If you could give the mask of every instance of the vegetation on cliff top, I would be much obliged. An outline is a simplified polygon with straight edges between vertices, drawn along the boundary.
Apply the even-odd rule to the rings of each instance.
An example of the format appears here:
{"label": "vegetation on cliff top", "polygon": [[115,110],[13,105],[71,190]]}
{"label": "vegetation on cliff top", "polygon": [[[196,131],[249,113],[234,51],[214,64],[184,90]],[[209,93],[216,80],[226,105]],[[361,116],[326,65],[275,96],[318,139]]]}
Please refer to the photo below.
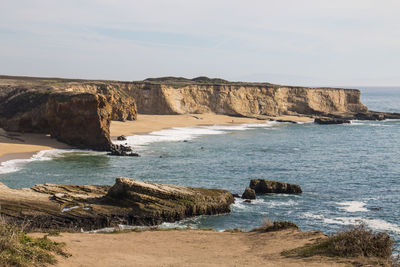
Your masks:
{"label": "vegetation on cliff top", "polygon": [[393,249],[394,242],[387,233],[375,233],[371,230],[366,228],[365,225],[359,225],[357,226],[353,226],[328,237],[328,238],[316,242],[316,243],[292,250],[283,252],[283,255],[288,256],[310,257],[312,256],[319,255],[331,257],[350,258],[362,257],[371,258],[377,258],[377,265],[382,266],[400,266],[399,260],[393,257]]}
{"label": "vegetation on cliff top", "polygon": [[68,254],[63,251],[64,244],[52,241],[45,236],[42,238],[34,238],[29,236],[18,226],[8,223],[0,216],[0,266],[16,266],[20,267],[31,266],[43,266],[46,264],[52,264],[56,263],[55,254],[61,255],[67,258]]}
{"label": "vegetation on cliff top", "polygon": [[154,84],[163,84],[175,87],[181,87],[189,85],[243,85],[264,86],[278,86],[270,83],[243,82],[234,82],[219,78],[210,78],[205,76],[201,76],[191,79],[181,77],[165,76],[167,77],[152,78],[148,78],[142,81]]}

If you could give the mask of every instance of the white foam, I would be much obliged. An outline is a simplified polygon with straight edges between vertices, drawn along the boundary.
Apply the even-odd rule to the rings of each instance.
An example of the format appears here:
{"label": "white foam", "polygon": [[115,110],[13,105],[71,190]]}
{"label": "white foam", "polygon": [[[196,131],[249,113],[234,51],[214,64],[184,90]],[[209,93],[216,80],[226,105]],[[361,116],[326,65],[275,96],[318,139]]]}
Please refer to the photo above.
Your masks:
{"label": "white foam", "polygon": [[264,202],[269,206],[273,208],[273,207],[288,206],[294,206],[298,204],[298,203],[291,199],[287,201],[272,201]]}
{"label": "white foam", "polygon": [[44,150],[40,151],[32,156],[31,158],[27,159],[15,159],[7,161],[0,163],[0,174],[4,174],[18,171],[25,165],[31,162],[36,161],[46,161],[51,160],[55,158],[60,157],[65,153],[72,152],[86,152],[95,153],[92,151],[88,150],[66,149],[54,149],[50,150]]}
{"label": "white foam", "polygon": [[364,125],[367,124],[356,120],[351,120],[350,122],[352,123],[348,124],[344,124],[347,125],[352,125],[356,126],[360,125]]}
{"label": "white foam", "polygon": [[324,216],[319,214],[317,215],[318,214],[313,214],[310,212],[307,212],[303,213],[303,216],[307,218],[317,219],[319,220],[323,220],[324,218]]}
{"label": "white foam", "polygon": [[146,146],[152,143],[161,142],[172,142],[187,141],[192,140],[201,136],[208,135],[219,135],[228,133],[230,131],[239,131],[248,130],[254,128],[268,128],[276,124],[276,122],[265,122],[267,123],[251,124],[229,125],[215,125],[209,126],[187,127],[176,127],[168,129],[157,131],[152,132],[148,134],[129,136],[128,135],[127,140],[121,141],[113,141],[117,144],[127,144],[137,149],[141,150]]}
{"label": "white foam", "polygon": [[366,203],[358,201],[344,201],[346,202],[341,202],[335,203],[340,206],[342,206],[338,208],[349,212],[367,212],[368,210],[369,209],[365,208]]}
{"label": "white foam", "polygon": [[396,233],[400,233],[400,226],[395,224],[390,223],[380,219],[370,219],[359,217],[338,217],[333,219],[327,218],[323,219],[324,223],[330,224],[345,225],[355,225],[363,223],[364,224],[369,228],[379,231],[391,231]]}
{"label": "white foam", "polygon": [[36,161],[43,161],[50,160],[69,150],[55,149],[51,150],[44,150],[40,151],[32,156],[31,158],[27,159],[15,159],[3,162],[0,165],[0,174],[2,174],[14,172],[18,171],[25,165],[31,162]]}

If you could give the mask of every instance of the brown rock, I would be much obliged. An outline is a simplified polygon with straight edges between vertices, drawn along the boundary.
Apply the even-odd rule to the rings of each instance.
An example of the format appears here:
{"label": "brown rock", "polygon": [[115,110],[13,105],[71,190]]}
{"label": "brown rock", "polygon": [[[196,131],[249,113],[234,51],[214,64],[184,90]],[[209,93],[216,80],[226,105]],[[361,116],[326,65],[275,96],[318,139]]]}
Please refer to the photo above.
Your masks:
{"label": "brown rock", "polygon": [[111,142],[109,129],[110,125],[111,111],[111,107],[104,95],[84,94],[76,95],[58,94],[50,96],[46,104],[46,112],[44,115],[48,123],[50,134],[60,141],[79,147],[89,148],[97,150],[109,150]]}
{"label": "brown rock", "polygon": [[29,227],[42,229],[55,228],[67,228],[91,230],[123,224],[130,225],[155,225],[165,222],[172,222],[192,216],[203,215],[211,215],[230,212],[230,204],[234,203],[233,197],[228,191],[215,189],[194,188],[154,183],[141,182],[126,178],[118,178],[114,186],[78,185],[59,185],[53,184],[37,185],[29,189],[11,189],[0,183],[0,195],[1,215],[21,223],[30,223]]}
{"label": "brown rock", "polygon": [[282,182],[276,181],[272,181],[261,179],[252,179],[250,183],[250,188],[254,190],[255,190],[256,194],[276,193],[293,194],[297,194],[302,193],[302,188],[298,185],[293,184],[289,184]]}
{"label": "brown rock", "polygon": [[251,189],[250,187],[246,187],[246,188],[241,198],[244,199],[256,199],[256,194],[255,190]]}
{"label": "brown rock", "polygon": [[319,117],[321,118],[317,118],[313,121],[317,124],[341,124],[350,123],[350,121],[345,119],[337,118]]}
{"label": "brown rock", "polygon": [[126,136],[122,135],[120,136],[118,136],[117,139],[119,141],[123,141],[127,140]]}

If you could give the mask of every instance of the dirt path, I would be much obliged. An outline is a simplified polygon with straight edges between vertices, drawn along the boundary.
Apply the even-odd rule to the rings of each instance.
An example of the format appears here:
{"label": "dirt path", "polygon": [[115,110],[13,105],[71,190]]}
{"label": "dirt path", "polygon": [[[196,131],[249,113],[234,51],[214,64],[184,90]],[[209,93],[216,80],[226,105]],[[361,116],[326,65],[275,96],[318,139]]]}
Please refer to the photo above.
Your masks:
{"label": "dirt path", "polygon": [[153,231],[107,234],[62,233],[61,236],[50,238],[57,241],[66,243],[68,250],[72,255],[69,259],[59,258],[59,263],[55,266],[94,266],[98,267],[107,266],[113,267],[122,266],[280,266],[346,266],[326,258],[316,257],[305,259],[281,257],[281,251],[302,246],[324,236],[317,231],[303,232],[295,230],[290,230],[268,233],[235,233],[194,230],[171,230],[169,231]]}

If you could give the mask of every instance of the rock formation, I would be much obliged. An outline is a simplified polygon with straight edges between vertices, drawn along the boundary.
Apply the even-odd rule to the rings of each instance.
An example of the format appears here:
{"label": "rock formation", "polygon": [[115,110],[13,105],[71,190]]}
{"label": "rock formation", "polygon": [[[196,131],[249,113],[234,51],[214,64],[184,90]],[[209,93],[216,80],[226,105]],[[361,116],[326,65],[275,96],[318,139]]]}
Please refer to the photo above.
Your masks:
{"label": "rock formation", "polygon": [[302,193],[302,188],[298,185],[293,184],[289,184],[282,182],[276,181],[272,181],[261,179],[254,179],[250,181],[250,185],[249,187],[254,190],[257,194],[276,193],[293,194],[297,194]]}
{"label": "rock formation", "polygon": [[165,222],[172,222],[192,216],[221,214],[230,212],[230,206],[234,201],[233,196],[227,190],[197,188],[142,182],[126,178],[118,178],[114,186],[76,185],[63,185],[47,184],[34,186],[30,189],[11,189],[0,183],[0,195],[1,215],[10,218],[14,219],[18,222],[29,222],[32,228],[50,229],[59,228],[73,228],[90,230],[122,224],[131,225],[155,225]]}
{"label": "rock formation", "polygon": [[327,117],[346,120],[357,119],[379,120],[384,119],[400,119],[400,114],[371,112],[360,101],[360,91],[351,89],[291,87],[264,83],[253,83],[231,82],[220,79],[211,79],[204,77],[190,79],[170,77],[151,79],[135,82],[100,81],[0,76],[0,126],[8,131],[50,133],[54,137],[71,145],[100,150],[109,150],[110,146],[109,125],[111,120],[135,120],[138,110],[145,114],[163,114],[212,113],[236,116],[256,117],[262,119],[266,116],[293,115],[304,115],[316,117]]}
{"label": "rock formation", "polygon": [[130,156],[139,157],[139,154],[134,152],[133,151],[132,147],[128,146],[112,144],[110,147],[110,151],[108,154],[108,155],[117,156]]}
{"label": "rock formation", "polygon": [[188,85],[177,88],[168,84],[149,84],[143,83],[132,86],[129,93],[136,99],[139,111],[148,114],[164,114],[213,113],[237,116],[243,116],[254,117],[260,115],[278,116],[279,115],[312,115],[367,112],[367,108],[360,101],[360,90],[335,89],[329,88],[309,88],[281,86],[266,84],[193,84]]}
{"label": "rock formation", "polygon": [[111,119],[117,120],[136,119],[137,112],[135,103],[133,98],[127,97],[117,90],[101,83],[95,85],[73,82],[62,82],[56,83],[52,80],[30,78],[27,82],[23,78],[15,80],[11,79],[0,80],[0,127],[8,131],[43,133],[49,134],[58,140],[77,147],[88,148],[98,150],[109,150],[111,142],[109,128]]}
{"label": "rock formation", "polygon": [[246,188],[241,198],[244,199],[256,199],[256,194],[255,190],[250,188],[251,187],[246,187]]}
{"label": "rock formation", "polygon": [[340,118],[334,118],[320,117],[322,118],[317,118],[313,121],[317,124],[339,124],[350,123],[350,120],[348,120]]}

